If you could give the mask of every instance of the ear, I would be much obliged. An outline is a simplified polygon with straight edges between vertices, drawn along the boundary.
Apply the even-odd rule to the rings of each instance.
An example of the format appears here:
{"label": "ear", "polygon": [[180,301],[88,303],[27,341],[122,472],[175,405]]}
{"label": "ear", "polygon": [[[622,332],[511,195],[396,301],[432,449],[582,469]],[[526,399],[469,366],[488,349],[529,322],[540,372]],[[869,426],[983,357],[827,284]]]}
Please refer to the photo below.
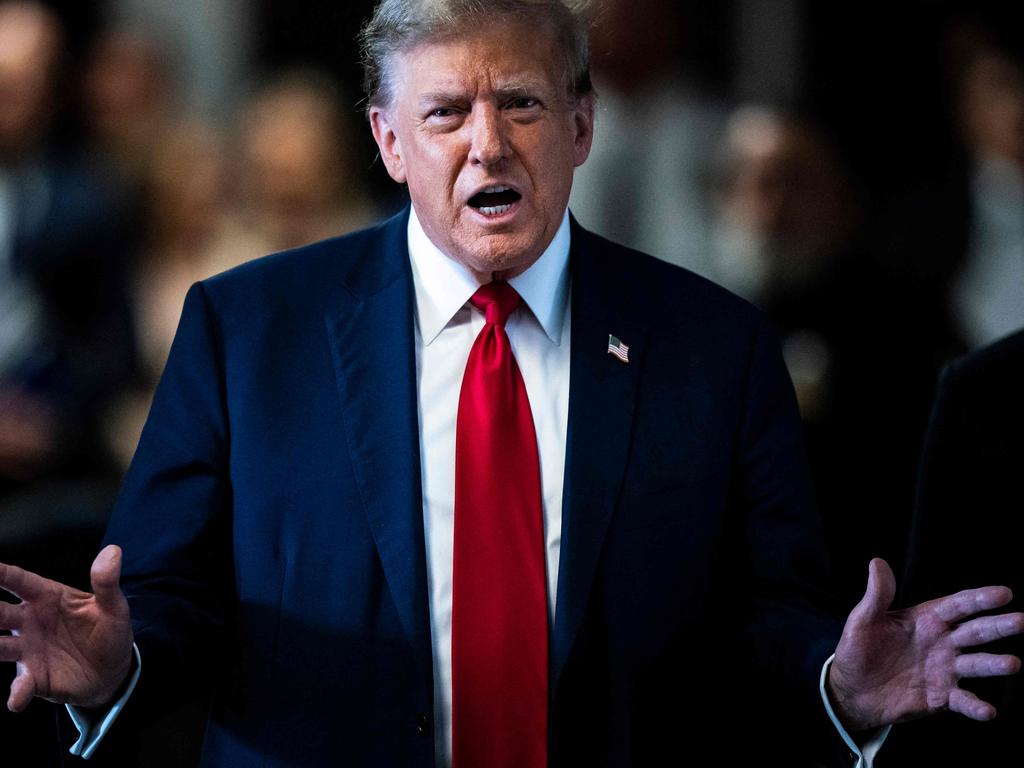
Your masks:
{"label": "ear", "polygon": [[584,163],[589,155],[593,139],[595,101],[593,94],[587,94],[578,99],[573,109],[574,149],[574,164],[577,168]]}
{"label": "ear", "polygon": [[369,117],[372,133],[379,149],[380,155],[391,178],[398,183],[405,183],[407,179],[403,162],[401,146],[391,115],[380,107],[370,107]]}

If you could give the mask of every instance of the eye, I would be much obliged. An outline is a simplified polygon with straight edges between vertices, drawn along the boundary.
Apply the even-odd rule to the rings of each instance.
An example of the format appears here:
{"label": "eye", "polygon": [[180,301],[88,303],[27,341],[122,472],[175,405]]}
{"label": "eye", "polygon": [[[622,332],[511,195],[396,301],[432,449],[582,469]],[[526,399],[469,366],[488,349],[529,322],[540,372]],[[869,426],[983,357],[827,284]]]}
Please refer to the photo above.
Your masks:
{"label": "eye", "polygon": [[456,113],[456,109],[449,107],[438,107],[431,111],[429,116],[435,118],[446,118],[454,116]]}
{"label": "eye", "polygon": [[540,103],[538,99],[531,97],[524,96],[512,99],[508,104],[509,108],[517,110],[526,110],[538,107]]}

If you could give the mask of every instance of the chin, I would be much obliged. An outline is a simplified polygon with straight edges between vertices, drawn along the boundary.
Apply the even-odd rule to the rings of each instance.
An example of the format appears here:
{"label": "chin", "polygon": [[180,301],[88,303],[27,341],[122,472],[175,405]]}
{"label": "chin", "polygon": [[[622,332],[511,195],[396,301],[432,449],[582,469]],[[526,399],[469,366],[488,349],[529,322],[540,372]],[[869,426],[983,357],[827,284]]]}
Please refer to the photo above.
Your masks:
{"label": "chin", "polygon": [[502,253],[491,253],[476,256],[472,268],[477,272],[482,274],[495,273],[503,273],[499,276],[494,279],[503,279],[520,273],[530,266],[540,254],[525,257],[521,251]]}

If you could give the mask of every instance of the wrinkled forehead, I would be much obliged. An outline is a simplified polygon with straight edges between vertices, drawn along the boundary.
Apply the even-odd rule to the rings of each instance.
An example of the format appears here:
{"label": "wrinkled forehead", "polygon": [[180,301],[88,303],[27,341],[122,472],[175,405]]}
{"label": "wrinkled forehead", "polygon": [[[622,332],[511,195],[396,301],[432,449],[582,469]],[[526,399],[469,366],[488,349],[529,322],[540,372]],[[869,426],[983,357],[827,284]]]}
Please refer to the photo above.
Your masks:
{"label": "wrinkled forehead", "polygon": [[471,25],[467,24],[433,33],[404,46],[386,60],[387,75],[394,94],[416,92],[425,89],[458,92],[474,92],[483,86],[506,92],[541,92],[553,94],[567,92],[566,55],[553,28],[547,25],[537,25],[515,17],[498,17]]}

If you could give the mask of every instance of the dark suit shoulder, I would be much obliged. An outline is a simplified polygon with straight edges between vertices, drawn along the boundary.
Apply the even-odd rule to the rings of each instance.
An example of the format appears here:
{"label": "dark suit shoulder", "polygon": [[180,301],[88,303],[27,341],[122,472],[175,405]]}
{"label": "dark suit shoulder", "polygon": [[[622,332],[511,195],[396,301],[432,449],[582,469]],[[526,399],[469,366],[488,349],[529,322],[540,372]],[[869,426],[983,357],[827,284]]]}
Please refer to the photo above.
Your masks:
{"label": "dark suit shoulder", "polygon": [[957,359],[948,364],[943,371],[940,380],[938,399],[947,419],[954,419],[962,430],[981,431],[986,424],[998,434],[1008,434],[1017,430],[1024,421],[1024,400],[1020,397],[1024,387],[1024,332],[1019,332]]}
{"label": "dark suit shoulder", "polygon": [[950,374],[963,382],[988,384],[1007,379],[1019,382],[1024,375],[1024,331],[1019,331],[971,353],[958,358],[950,366]]}
{"label": "dark suit shoulder", "polygon": [[698,319],[711,322],[716,325],[733,324],[749,329],[763,327],[767,322],[762,312],[747,301],[719,285],[685,268],[613,242],[593,233],[580,229],[579,234],[586,240],[590,256],[598,270],[617,282],[617,293],[642,309],[642,314],[675,324],[681,322],[689,324]]}

